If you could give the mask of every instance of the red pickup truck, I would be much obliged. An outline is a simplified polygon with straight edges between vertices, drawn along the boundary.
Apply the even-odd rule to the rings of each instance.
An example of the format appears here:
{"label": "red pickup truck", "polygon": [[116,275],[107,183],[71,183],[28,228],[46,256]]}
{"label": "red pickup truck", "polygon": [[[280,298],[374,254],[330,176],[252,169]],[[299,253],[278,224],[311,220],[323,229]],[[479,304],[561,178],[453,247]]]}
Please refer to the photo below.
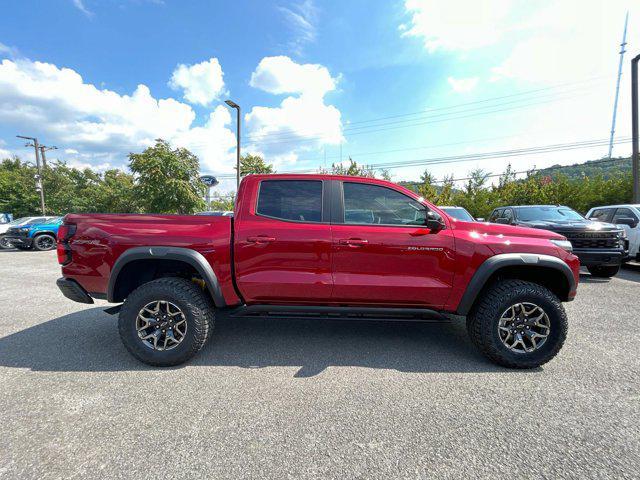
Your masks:
{"label": "red pickup truck", "polygon": [[250,175],[240,185],[233,217],[221,216],[68,214],[59,230],[57,252],[63,275],[57,283],[64,296],[81,303],[92,303],[94,298],[122,304],[109,310],[119,311],[119,333],[127,349],[142,362],[158,366],[179,365],[201,350],[213,330],[214,316],[239,318],[248,316],[404,320],[422,320],[465,317],[472,342],[493,362],[512,368],[535,368],[557,355],[567,335],[567,318],[561,302],[574,299],[579,276],[579,260],[571,252],[571,245],[563,236],[543,230],[455,220],[408,189],[377,179],[327,175]]}

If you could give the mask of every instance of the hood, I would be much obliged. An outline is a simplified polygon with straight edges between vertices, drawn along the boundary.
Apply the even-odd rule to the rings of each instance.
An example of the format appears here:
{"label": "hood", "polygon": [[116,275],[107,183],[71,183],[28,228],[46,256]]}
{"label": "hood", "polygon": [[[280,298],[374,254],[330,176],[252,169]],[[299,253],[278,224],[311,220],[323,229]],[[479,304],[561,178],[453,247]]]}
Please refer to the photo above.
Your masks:
{"label": "hood", "polygon": [[548,239],[555,239],[559,240],[564,239],[564,236],[548,230],[543,227],[535,228],[528,228],[524,226],[515,226],[492,223],[484,222],[471,222],[457,221],[452,223],[455,229],[460,230],[467,230],[479,235],[498,235],[514,237],[524,237]]}
{"label": "hood", "polygon": [[557,231],[611,231],[618,230],[617,226],[608,223],[600,222],[596,222],[585,219],[583,220],[552,221],[537,220],[528,222],[519,221],[517,225],[524,227]]}

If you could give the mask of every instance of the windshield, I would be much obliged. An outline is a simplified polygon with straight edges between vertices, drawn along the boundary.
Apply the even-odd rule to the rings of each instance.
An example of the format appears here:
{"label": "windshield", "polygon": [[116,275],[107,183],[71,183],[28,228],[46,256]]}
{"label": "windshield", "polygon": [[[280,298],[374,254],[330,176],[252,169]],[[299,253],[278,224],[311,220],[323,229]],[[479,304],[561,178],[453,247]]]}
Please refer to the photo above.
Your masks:
{"label": "windshield", "polygon": [[20,217],[22,218],[15,219],[8,224],[11,226],[18,225],[24,222],[28,217]]}
{"label": "windshield", "polygon": [[440,208],[443,210],[450,216],[459,220],[466,221],[471,221],[469,222],[475,221],[474,219],[467,210],[461,207],[449,207],[445,208]]}
{"label": "windshield", "polygon": [[518,220],[527,222],[530,221],[560,221],[583,220],[585,219],[578,213],[567,207],[561,207],[543,206],[541,207],[521,207],[517,208],[517,216]]}

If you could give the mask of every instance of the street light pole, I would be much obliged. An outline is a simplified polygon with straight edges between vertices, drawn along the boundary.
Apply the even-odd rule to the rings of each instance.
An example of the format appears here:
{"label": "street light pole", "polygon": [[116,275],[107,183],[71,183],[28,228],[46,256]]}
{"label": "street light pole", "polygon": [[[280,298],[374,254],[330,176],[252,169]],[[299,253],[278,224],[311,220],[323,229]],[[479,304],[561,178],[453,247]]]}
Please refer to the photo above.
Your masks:
{"label": "street light pole", "polygon": [[239,189],[240,181],[240,160],[241,152],[240,154],[241,134],[241,110],[239,105],[231,100],[226,100],[225,103],[230,107],[236,109],[237,117],[236,128],[237,146],[236,151],[237,185],[237,189]]}
{"label": "street light pole", "polygon": [[39,191],[40,197],[40,204],[43,217],[46,214],[45,209],[45,201],[43,180],[42,173],[40,158],[40,146],[38,142],[37,138],[18,135],[16,137],[24,139],[29,140],[33,143],[27,143],[26,146],[33,146],[35,150],[37,173],[36,177],[37,181],[37,187]]}
{"label": "street light pole", "polygon": [[632,89],[632,163],[633,185],[633,203],[640,203],[640,164],[639,131],[638,104],[638,63],[640,60],[640,54],[633,58],[631,63],[632,71],[632,79],[631,83]]}

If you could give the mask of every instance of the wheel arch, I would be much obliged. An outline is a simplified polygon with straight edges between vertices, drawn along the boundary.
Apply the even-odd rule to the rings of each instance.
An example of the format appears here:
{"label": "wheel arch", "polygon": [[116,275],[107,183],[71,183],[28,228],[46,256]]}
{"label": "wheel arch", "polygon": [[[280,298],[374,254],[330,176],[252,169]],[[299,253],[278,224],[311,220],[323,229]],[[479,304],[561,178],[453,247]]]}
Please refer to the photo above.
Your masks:
{"label": "wheel arch", "polygon": [[155,278],[153,275],[160,271],[180,265],[184,267],[186,273],[195,273],[201,277],[216,307],[221,308],[226,306],[217,276],[209,263],[202,254],[192,249],[179,247],[148,246],[150,247],[135,247],[127,250],[117,259],[111,271],[107,291],[107,300],[114,303],[122,302],[128,294],[140,285]]}
{"label": "wheel arch", "polygon": [[41,230],[34,232],[33,237],[31,237],[35,239],[35,238],[44,234],[50,235],[57,239],[57,236],[55,232],[53,231],[45,230],[39,231]]}
{"label": "wheel arch", "polygon": [[515,278],[537,283],[549,289],[563,301],[569,301],[569,293],[575,289],[575,280],[571,268],[559,258],[548,255],[510,253],[508,254],[499,254],[489,258],[476,270],[456,310],[458,315],[467,315],[481,295],[484,289],[492,283],[496,278]]}

